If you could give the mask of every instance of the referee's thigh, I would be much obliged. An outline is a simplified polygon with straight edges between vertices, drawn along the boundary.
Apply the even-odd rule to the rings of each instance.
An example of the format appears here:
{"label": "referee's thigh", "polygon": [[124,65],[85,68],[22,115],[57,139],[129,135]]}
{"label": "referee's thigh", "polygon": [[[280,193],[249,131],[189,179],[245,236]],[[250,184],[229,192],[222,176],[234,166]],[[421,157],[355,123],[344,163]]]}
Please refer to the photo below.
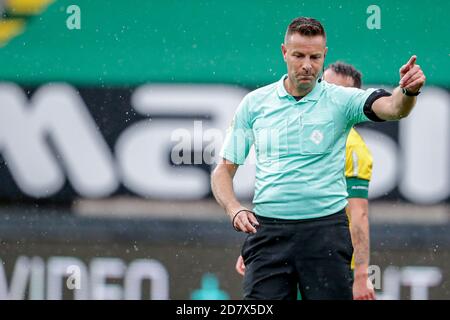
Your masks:
{"label": "referee's thigh", "polygon": [[310,229],[304,232],[301,241],[308,244],[304,250],[298,255],[297,266],[299,281],[299,288],[303,299],[307,300],[312,299],[352,299],[353,273],[350,266],[353,252],[353,248],[351,238],[348,221],[346,214],[341,212],[314,222]]}
{"label": "referee's thigh", "polygon": [[242,249],[242,255],[246,266],[243,285],[244,291],[244,299],[253,300],[295,300],[297,296],[297,276],[293,259],[291,253],[287,248],[293,245],[292,240],[293,235],[286,231],[282,226],[274,225],[267,225],[260,222],[260,226],[256,234],[252,234],[247,237]]}

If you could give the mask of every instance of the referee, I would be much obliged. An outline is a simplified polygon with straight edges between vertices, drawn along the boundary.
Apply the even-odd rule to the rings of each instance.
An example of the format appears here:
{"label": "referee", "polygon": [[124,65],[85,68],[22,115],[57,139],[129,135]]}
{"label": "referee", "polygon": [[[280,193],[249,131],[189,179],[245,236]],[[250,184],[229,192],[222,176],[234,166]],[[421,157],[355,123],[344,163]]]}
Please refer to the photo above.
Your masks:
{"label": "referee", "polygon": [[[345,208],[347,204],[347,194],[344,174],[345,144],[347,136],[353,125],[366,121],[378,122],[401,119],[410,113],[416,102],[416,98],[425,82],[425,77],[414,56],[400,68],[400,86],[391,94],[381,89],[364,90],[337,86],[318,80],[323,67],[327,51],[325,31],[320,22],[311,18],[300,17],[293,20],[288,27],[282,47],[283,57],[289,72],[278,81],[249,93],[244,98],[237,109],[221,151],[222,159],[212,174],[212,188],[216,199],[229,216],[233,227],[248,234],[241,252],[246,266],[244,281],[244,299],[296,299],[298,287],[303,299],[352,299],[352,274],[350,266],[353,250]],[[243,164],[252,145],[256,147],[257,167],[253,210],[243,207],[236,198],[233,189],[233,178],[239,165]]]}
{"label": "referee", "polygon": [[[345,158],[345,168],[344,168],[348,194],[346,212],[350,221],[350,231],[354,250],[351,267],[353,271],[353,300],[373,300],[376,298],[374,289],[372,284],[368,278],[368,272],[370,256],[370,252],[369,221],[368,217],[369,209],[368,194],[369,186],[372,174],[373,160],[369,149],[362,138],[353,127],[350,131],[346,141]],[[351,65],[341,62],[334,62],[326,68],[322,78],[327,82],[346,87],[352,87],[361,88],[362,80],[362,76],[360,72]],[[242,256],[239,256],[235,267],[237,272],[243,276],[245,275],[245,266]]]}

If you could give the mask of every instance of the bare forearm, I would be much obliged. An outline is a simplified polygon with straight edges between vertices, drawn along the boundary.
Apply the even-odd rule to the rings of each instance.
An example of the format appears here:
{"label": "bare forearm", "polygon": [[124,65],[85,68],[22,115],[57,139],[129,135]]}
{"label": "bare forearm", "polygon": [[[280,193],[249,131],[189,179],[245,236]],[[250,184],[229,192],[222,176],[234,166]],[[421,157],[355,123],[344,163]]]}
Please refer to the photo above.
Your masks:
{"label": "bare forearm", "polygon": [[404,95],[401,88],[399,87],[398,87],[394,89],[392,96],[392,112],[395,116],[395,119],[400,119],[405,117],[409,115],[416,103],[416,97],[412,97],[410,96]]}
{"label": "bare forearm", "polygon": [[[354,254],[355,268],[360,268],[358,267],[367,268],[369,265],[369,254],[370,250],[369,239],[369,234],[368,219],[366,213],[365,215],[361,214],[361,216],[357,218],[352,218],[352,223],[351,232],[352,240],[354,248]],[[357,216],[360,214],[355,214],[352,216]]]}
{"label": "bare forearm", "polygon": [[354,250],[355,273],[361,271],[365,274],[369,265],[370,250],[369,235],[368,203],[368,199],[358,198],[349,198],[349,211],[351,219],[351,234]]}
{"label": "bare forearm", "polygon": [[354,258],[355,264],[354,273],[353,294],[353,298],[357,300],[372,300],[376,299],[375,292],[373,286],[369,280],[369,276],[368,272],[370,252],[369,243],[369,231],[368,208],[368,199],[354,198],[349,200],[349,205],[351,220],[351,232],[354,249]]}
{"label": "bare forearm", "polygon": [[215,198],[221,207],[225,210],[227,214],[231,216],[233,212],[236,212],[241,206],[235,195],[233,188],[233,178],[228,171],[222,168],[216,168],[211,177],[211,185],[213,194]]}
{"label": "bare forearm", "polygon": [[415,104],[417,99],[414,97],[404,95],[401,88],[398,87],[393,90],[392,96],[380,98],[374,102],[373,109],[379,118],[386,120],[398,120],[405,117],[409,115]]}

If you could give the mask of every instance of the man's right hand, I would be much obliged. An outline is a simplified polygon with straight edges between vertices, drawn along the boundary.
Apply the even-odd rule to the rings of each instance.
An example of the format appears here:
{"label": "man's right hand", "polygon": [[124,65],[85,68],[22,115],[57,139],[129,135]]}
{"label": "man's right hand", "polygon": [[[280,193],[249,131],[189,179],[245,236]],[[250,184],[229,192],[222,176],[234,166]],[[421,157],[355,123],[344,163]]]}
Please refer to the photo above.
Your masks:
{"label": "man's right hand", "polygon": [[[253,234],[257,232],[256,228],[260,225],[252,211],[244,207],[241,207],[240,209],[230,212],[230,217],[233,224],[233,227],[237,230],[247,233],[253,233]],[[244,210],[240,212],[239,213],[240,210]],[[237,217],[236,215],[237,212]],[[234,222],[233,220],[234,217]]]}

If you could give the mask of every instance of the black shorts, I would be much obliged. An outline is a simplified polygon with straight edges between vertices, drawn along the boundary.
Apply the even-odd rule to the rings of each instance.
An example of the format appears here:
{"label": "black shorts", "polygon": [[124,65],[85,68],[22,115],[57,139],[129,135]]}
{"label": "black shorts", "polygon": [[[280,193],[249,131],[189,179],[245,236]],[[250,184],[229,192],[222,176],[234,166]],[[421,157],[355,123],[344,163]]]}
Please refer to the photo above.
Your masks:
{"label": "black shorts", "polygon": [[246,266],[244,280],[244,299],[279,299],[296,300],[298,288],[303,299],[352,299],[353,274],[351,268],[351,262],[353,251],[348,219],[344,209],[339,212],[325,217],[303,220],[289,220],[275,219],[257,216],[260,225],[256,234],[248,234],[241,251]]}

